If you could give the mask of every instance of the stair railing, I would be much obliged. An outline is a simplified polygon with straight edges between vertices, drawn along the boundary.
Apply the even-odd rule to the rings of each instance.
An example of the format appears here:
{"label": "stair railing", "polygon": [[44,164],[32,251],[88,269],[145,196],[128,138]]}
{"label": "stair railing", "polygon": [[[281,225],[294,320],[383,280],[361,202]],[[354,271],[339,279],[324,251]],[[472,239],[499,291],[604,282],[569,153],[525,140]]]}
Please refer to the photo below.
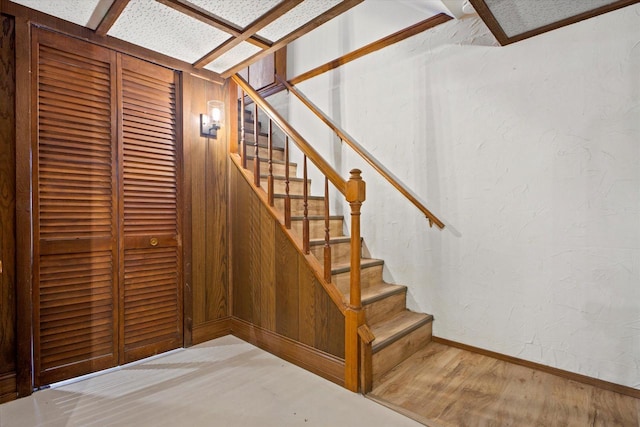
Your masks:
{"label": "stair railing", "polygon": [[269,117],[268,154],[269,171],[267,189],[267,200],[272,206],[273,194],[273,182],[272,157],[273,151],[271,134],[273,123],[285,133],[285,177],[284,224],[287,229],[291,228],[291,203],[289,195],[289,139],[293,142],[304,154],[303,175],[303,236],[302,249],[305,254],[309,254],[308,191],[307,168],[307,159],[311,161],[325,177],[325,196],[324,219],[325,234],[324,251],[324,281],[331,284],[331,273],[330,222],[328,202],[328,185],[330,181],[340,193],[344,195],[351,208],[350,253],[350,277],[349,302],[346,306],[340,307],[345,316],[345,387],[354,392],[358,391],[359,383],[360,353],[360,340],[357,329],[364,324],[364,313],[361,298],[361,257],[360,208],[366,197],[366,186],[361,177],[361,171],[357,169],[351,170],[349,179],[345,181],[290,124],[239,75],[233,75],[232,79],[242,90],[240,99],[241,113],[241,166],[247,170],[247,147],[245,123],[245,94],[254,102],[254,156],[253,160],[254,186],[260,187],[258,107]]}
{"label": "stair railing", "polygon": [[276,78],[286,87],[289,92],[295,96],[317,116],[326,124],[330,127],[337,136],[348,145],[361,157],[368,163],[395,188],[425,215],[429,222],[430,228],[435,224],[439,229],[444,229],[444,223],[440,220],[413,195],[410,190],[400,183],[399,180],[359,144],[342,129],[329,117],[296,88],[284,79],[277,75]]}

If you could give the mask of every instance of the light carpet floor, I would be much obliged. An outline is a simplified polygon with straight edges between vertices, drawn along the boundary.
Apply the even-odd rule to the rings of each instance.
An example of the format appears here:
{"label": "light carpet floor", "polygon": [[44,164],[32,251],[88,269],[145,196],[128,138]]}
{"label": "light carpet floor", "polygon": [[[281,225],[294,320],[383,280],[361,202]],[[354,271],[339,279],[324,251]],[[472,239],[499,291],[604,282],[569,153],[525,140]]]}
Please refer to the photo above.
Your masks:
{"label": "light carpet floor", "polygon": [[32,396],[0,405],[0,427],[58,426],[355,426],[420,426],[416,422],[359,395],[351,392],[232,336],[227,336],[186,349],[182,349],[73,382],[62,383],[51,388],[35,392]]}

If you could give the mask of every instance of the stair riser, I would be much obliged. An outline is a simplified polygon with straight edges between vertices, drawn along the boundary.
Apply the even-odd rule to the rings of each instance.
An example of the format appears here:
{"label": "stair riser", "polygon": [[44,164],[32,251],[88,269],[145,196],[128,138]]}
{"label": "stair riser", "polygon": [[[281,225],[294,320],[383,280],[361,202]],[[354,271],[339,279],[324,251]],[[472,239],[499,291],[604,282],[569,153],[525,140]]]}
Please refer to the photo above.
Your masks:
{"label": "stair riser", "polygon": [[[302,181],[295,180],[289,182],[289,195],[302,195],[304,186]],[[285,194],[286,190],[286,182],[282,179],[274,179],[274,193],[279,194]],[[307,186],[308,194],[311,194],[310,190],[311,184],[311,180],[308,180]]]}
{"label": "stair riser", "polygon": [[[349,262],[350,260],[350,242],[345,242],[343,243],[337,243],[331,245],[331,253],[332,265],[334,265]],[[321,263],[321,265],[324,265],[324,245],[316,245],[311,247],[311,251],[314,255]]]}
{"label": "stair riser", "polygon": [[[273,175],[280,175],[285,176],[286,164],[273,163]],[[265,160],[261,159],[260,162],[260,173],[264,174],[268,173],[268,164]],[[295,176],[297,168],[295,165],[289,164],[289,172],[290,176]],[[254,159],[247,159],[247,169],[253,172],[253,165]],[[249,152],[248,155],[252,155]]]}
{"label": "stair riser", "polygon": [[[325,227],[324,220],[310,220],[309,225],[310,239],[315,239],[324,238],[325,234]],[[338,236],[342,236],[342,229],[343,227],[341,219],[330,219],[330,234],[335,237]],[[296,220],[292,222],[292,229],[300,236],[302,236],[302,220]]]}
{"label": "stair riser", "polygon": [[[383,265],[377,265],[370,267],[361,269],[361,288],[367,287],[374,283],[382,282],[382,275]],[[340,291],[344,294],[348,293],[350,288],[350,271],[334,275],[332,279]]]}
{"label": "stair riser", "polygon": [[395,314],[405,310],[406,308],[406,292],[402,292],[387,297],[366,305],[363,307],[366,314],[366,320],[369,325],[377,323],[391,317]]}
{"label": "stair riser", "polygon": [[432,331],[432,322],[429,322],[408,334],[395,342],[373,354],[372,361],[372,368],[373,386],[375,387],[382,376],[431,341]]}
{"label": "stair riser", "polygon": [[[324,215],[324,200],[319,200],[313,199],[308,201],[308,215],[313,216]],[[291,200],[291,216],[303,216],[304,206],[303,199],[293,198],[289,200]],[[274,203],[275,207],[283,212],[284,212],[284,198],[275,198]],[[324,233],[321,237],[324,238]]]}
{"label": "stair riser", "polygon": [[[246,133],[245,131],[245,140],[247,144],[247,149],[249,149],[253,146],[255,141],[254,138],[254,134],[247,131]],[[266,135],[259,134],[258,140],[260,145],[265,145],[265,147],[268,143],[268,136]],[[242,137],[242,135],[240,131],[238,134],[238,139],[239,143],[241,143]]]}
{"label": "stair riser", "polygon": [[[284,152],[280,150],[274,149],[272,151],[273,155],[272,160],[284,161]],[[261,145],[259,147],[259,156],[261,160],[268,160],[268,148]],[[247,140],[247,154],[255,157],[255,147],[252,140],[251,141]],[[260,144],[267,144],[261,141]]]}

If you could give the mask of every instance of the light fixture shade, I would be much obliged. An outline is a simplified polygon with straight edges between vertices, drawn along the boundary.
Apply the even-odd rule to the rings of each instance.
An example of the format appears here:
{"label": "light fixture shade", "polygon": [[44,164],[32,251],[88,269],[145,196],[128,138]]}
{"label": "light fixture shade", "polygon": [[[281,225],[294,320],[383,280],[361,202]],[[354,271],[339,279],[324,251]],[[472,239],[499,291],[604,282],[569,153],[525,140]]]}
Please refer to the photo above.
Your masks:
{"label": "light fixture shade", "polygon": [[201,136],[217,139],[217,131],[221,126],[224,121],[224,102],[216,100],[207,101],[207,114],[200,114],[200,132]]}
{"label": "light fixture shade", "polygon": [[207,113],[214,124],[219,126],[224,120],[224,102],[216,100],[212,100],[207,102]]}

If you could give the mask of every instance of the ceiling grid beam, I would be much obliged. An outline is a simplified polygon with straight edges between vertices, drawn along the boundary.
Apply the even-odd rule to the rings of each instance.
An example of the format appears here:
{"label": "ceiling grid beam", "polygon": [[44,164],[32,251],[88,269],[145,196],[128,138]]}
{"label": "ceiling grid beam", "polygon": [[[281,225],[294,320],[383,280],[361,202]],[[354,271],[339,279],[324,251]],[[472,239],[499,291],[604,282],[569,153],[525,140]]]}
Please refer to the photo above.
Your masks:
{"label": "ceiling grid beam", "polygon": [[96,29],[95,28],[95,33],[100,36],[105,36],[109,30],[114,24],[120,16],[126,7],[130,0],[115,0]]}
{"label": "ceiling grid beam", "polygon": [[[240,37],[243,33],[243,29],[194,5],[177,0],[155,0],[158,2],[190,17],[212,26],[235,37]],[[251,43],[263,49],[268,48],[272,45],[268,40],[253,35],[247,39]]]}
{"label": "ceiling grid beam", "polygon": [[225,43],[214,49],[192,64],[195,68],[201,68],[248,39],[263,28],[267,26],[282,16],[301,3],[304,0],[285,0],[247,26],[239,36],[228,39]]}

